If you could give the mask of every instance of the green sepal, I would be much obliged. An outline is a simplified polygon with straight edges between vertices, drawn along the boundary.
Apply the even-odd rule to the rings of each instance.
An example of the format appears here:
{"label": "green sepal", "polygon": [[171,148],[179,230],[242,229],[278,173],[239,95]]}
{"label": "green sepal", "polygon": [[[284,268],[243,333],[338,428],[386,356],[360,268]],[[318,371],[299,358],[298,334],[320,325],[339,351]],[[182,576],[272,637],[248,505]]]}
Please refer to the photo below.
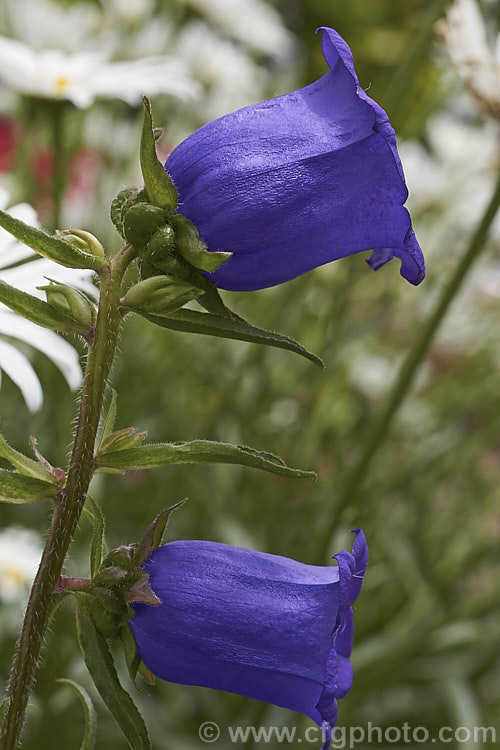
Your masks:
{"label": "green sepal", "polygon": [[169,257],[174,247],[175,239],[175,233],[173,227],[169,224],[165,224],[156,231],[147,244],[143,257],[144,261],[155,265],[160,262]]}
{"label": "green sepal", "polygon": [[108,437],[101,441],[99,448],[98,455],[107,451],[117,451],[137,447],[143,442],[147,435],[147,432],[139,432],[133,427],[121,429],[110,434]]}
{"label": "green sepal", "polygon": [[177,191],[171,179],[163,167],[156,154],[155,138],[153,128],[151,106],[149,99],[145,96],[143,100],[144,108],[144,117],[140,148],[140,163],[145,186],[150,202],[154,205],[167,210],[169,214],[174,213],[178,200]]}
{"label": "green sepal", "polygon": [[140,188],[134,186],[125,188],[116,195],[111,204],[110,211],[110,218],[115,227],[124,239],[125,237],[123,227],[123,219],[122,210],[125,203],[129,198],[135,194],[137,194]]}
{"label": "green sepal", "polygon": [[139,282],[129,289],[123,300],[124,309],[141,314],[145,313],[163,316],[178,309],[188,302],[204,294],[204,290],[188,282],[173,276],[157,275]]}
{"label": "green sepal", "polygon": [[155,676],[147,667],[141,659],[140,665],[139,663],[138,671],[147,683],[152,686],[155,685]]}
{"label": "green sepal", "polygon": [[89,672],[100,695],[121,729],[129,745],[132,750],[151,750],[151,744],[144,721],[131,697],[120,684],[114,663],[113,658],[105,638],[97,632],[84,593],[77,596],[76,617],[78,641]]}
{"label": "green sepal", "polygon": [[161,545],[163,536],[170,517],[171,513],[179,508],[186,502],[187,498],[182,499],[182,500],[159,513],[146,530],[135,548],[134,560],[134,564],[138,566],[142,566],[153,551]]}
{"label": "green sepal", "polygon": [[89,327],[77,321],[71,316],[62,312],[50,304],[41,300],[36,297],[11,286],[5,282],[0,280],[0,301],[12,310],[27,319],[43,327],[70,334],[88,335]]}
{"label": "green sepal", "polygon": [[116,418],[117,410],[117,393],[113,388],[111,391],[111,397],[107,412],[106,417],[103,423],[102,431],[100,439],[100,445],[107,439],[112,432]]}
{"label": "green sepal", "polygon": [[85,721],[84,737],[80,746],[80,750],[94,750],[96,741],[97,725],[97,715],[91,699],[88,693],[83,687],[73,680],[65,678],[59,678],[55,682],[66,685],[72,688],[78,696],[83,706]]}
{"label": "green sepal", "polygon": [[4,469],[0,469],[0,502],[4,502],[18,504],[22,504],[31,502],[45,498],[53,497],[58,491],[54,484],[32,477],[9,471]]}
{"label": "green sepal", "polygon": [[139,252],[143,250],[151,239],[157,230],[164,226],[166,222],[167,214],[165,210],[145,202],[139,202],[124,210],[123,227],[126,240]]}
{"label": "green sepal", "polygon": [[18,240],[32,249],[41,256],[48,258],[66,267],[72,268],[89,269],[97,271],[104,267],[109,265],[109,261],[101,256],[97,256],[82,250],[73,244],[23,222],[5,211],[0,210],[0,225]]}
{"label": "green sepal", "polygon": [[[199,281],[198,276],[202,276],[199,272],[193,273],[195,270],[180,256],[177,253],[174,252],[162,258],[158,258],[152,263],[146,258],[139,261],[139,266],[142,279],[146,279],[159,274],[164,274],[173,277],[191,282],[195,286],[202,288]],[[147,251],[149,247],[149,243],[145,250]]]}
{"label": "green sepal", "polygon": [[53,473],[42,466],[39,462],[32,459],[19,452],[10,446],[0,433],[0,456],[10,462],[15,469],[23,475],[37,479],[54,485],[58,488],[58,483]]}
{"label": "green sepal", "polygon": [[208,251],[205,244],[201,238],[198,230],[194,224],[183,215],[178,214],[170,218],[170,222],[175,230],[176,238],[176,250],[184,259],[194,267],[205,272],[213,272],[230,259],[232,253],[226,252]]}
{"label": "green sepal", "polygon": [[174,464],[197,463],[218,463],[237,464],[255,468],[289,478],[304,478],[313,479],[317,477],[313,471],[305,471],[288,467],[281,459],[270,453],[258,451],[248,447],[219,442],[204,440],[196,440],[191,442],[163,443],[144,445],[132,449],[102,454],[96,460],[98,467],[126,470],[138,470],[158,468]]}
{"label": "green sepal", "polygon": [[148,693],[136,683],[136,679],[141,659],[137,651],[136,643],[129,626],[127,622],[121,629],[120,635],[121,639],[126,663],[129,675],[137,690],[144,694]]}
{"label": "green sepal", "polygon": [[83,512],[93,526],[93,532],[90,553],[90,576],[92,580],[95,577],[101,566],[105,548],[105,523],[104,516],[97,502],[87,494]]}
{"label": "green sepal", "polygon": [[290,338],[280,334],[260,329],[238,317],[225,317],[208,312],[204,313],[187,309],[180,309],[167,315],[161,316],[139,312],[152,323],[171,330],[201,334],[244,341],[289,350],[311,361],[324,370],[324,363],[318,356],[308,351],[297,342]]}

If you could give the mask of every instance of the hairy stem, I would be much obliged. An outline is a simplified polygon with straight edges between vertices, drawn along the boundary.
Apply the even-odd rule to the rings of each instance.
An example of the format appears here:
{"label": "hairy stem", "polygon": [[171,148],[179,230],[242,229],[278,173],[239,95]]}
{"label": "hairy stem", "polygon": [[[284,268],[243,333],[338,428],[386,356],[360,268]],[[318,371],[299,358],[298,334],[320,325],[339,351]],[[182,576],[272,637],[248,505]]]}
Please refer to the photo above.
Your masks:
{"label": "hairy stem", "polygon": [[318,553],[320,562],[324,560],[330,550],[332,538],[343,510],[356,496],[367,476],[372,463],[390,429],[395,416],[408,393],[420,365],[423,361],[434,336],[450,305],[457,294],[468,272],[485,247],[485,242],[488,232],[500,206],[500,172],[492,197],[471,239],[468,247],[448,281],[444,286],[435,306],[428,319],[422,326],[419,334],[408,354],[389,393],[383,409],[373,427],[358,458],[346,475],[339,498],[335,506],[335,516],[326,527],[324,537],[320,541]]}
{"label": "hairy stem", "polygon": [[116,349],[121,318],[118,307],[119,303],[121,282],[125,268],[133,257],[133,251],[126,245],[112,260],[110,266],[102,269],[100,301],[95,334],[89,346],[85,375],[81,393],[79,414],[70,464],[66,484],[57,496],[50,528],[39,568],[32,587],[22,629],[13,662],[7,694],[9,702],[0,733],[0,750],[14,750],[18,744],[47,626],[54,607],[54,596],[61,574],[65,558],[84,505],[88,488],[93,472],[93,459],[95,440],[101,412],[105,389]]}

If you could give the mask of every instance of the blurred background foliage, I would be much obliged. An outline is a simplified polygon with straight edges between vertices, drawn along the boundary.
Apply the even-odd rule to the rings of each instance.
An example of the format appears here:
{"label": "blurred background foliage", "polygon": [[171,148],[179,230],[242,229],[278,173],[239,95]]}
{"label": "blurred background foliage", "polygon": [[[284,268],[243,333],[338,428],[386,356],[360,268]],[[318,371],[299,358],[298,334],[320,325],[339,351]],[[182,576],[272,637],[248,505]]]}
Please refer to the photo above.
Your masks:
{"label": "blurred background foliage", "polygon": [[[486,205],[498,167],[497,126],[477,109],[453,70],[433,26],[448,4],[440,0],[352,0],[348,3],[319,0],[283,0],[273,4],[293,43],[283,56],[251,46],[210,15],[211,4],[161,1],[142,4],[147,10],[125,29],[131,40],[153,18],[181,30],[195,18],[245,56],[254,71],[264,71],[253,91],[253,102],[311,81],[326,71],[314,28],[330,24],[349,40],[362,86],[388,110],[399,136],[415,230],[427,257],[428,275],[423,285],[414,289],[400,279],[396,260],[374,275],[359,255],[319,269],[280,287],[252,293],[225,293],[229,306],[254,323],[292,336],[325,359],[325,372],[285,351],[159,330],[140,318],[127,320],[112,382],[119,395],[118,426],[148,430],[148,440],[186,440],[200,437],[246,444],[279,454],[291,465],[317,470],[318,482],[292,481],[234,466],[173,467],[161,471],[95,478],[93,493],[105,511],[109,546],[136,540],[156,513],[187,495],[189,501],[169,525],[168,538],[200,538],[247,546],[315,564],[326,529],[334,520],[342,477],[355,460],[383,403],[397,369]],[[500,226],[495,222],[485,255],[460,292],[366,477],[338,519],[331,554],[351,544],[348,528],[363,526],[370,546],[370,562],[362,594],[355,607],[354,687],[339,706],[338,725],[425,726],[436,736],[439,726],[497,726],[500,713],[500,351]],[[67,125],[67,159],[86,153],[90,188],[75,210],[69,191],[62,216],[117,246],[102,203],[124,185],[138,181],[137,154],[139,111],[113,100],[83,111],[72,108]],[[222,725],[309,725],[308,719],[237,696],[159,682],[148,697],[137,695],[156,748],[199,748],[198,726],[209,719]],[[73,693],[53,681],[60,676],[78,680],[95,696],[76,646],[72,606],[68,601],[59,611],[50,631],[22,747],[79,747],[84,719]],[[26,451],[28,435],[36,435],[41,451],[56,465],[66,464],[75,413],[75,398],[50,360],[29,351],[45,390],[44,409],[30,415],[16,386],[4,376],[0,393],[1,430],[15,446]],[[48,140],[42,100],[0,98],[4,123],[14,118],[20,131],[30,122],[31,134],[18,137],[19,151],[1,179],[18,199],[32,201],[46,218],[51,208],[39,174],[33,176],[33,146]],[[158,96],[154,101],[157,124],[165,124],[164,149],[203,122],[203,101],[195,108]],[[22,613],[21,601],[5,602],[0,615],[0,678],[5,679]],[[45,504],[0,509],[1,526],[22,526],[43,534],[50,515]],[[67,567],[69,574],[86,575],[90,526],[82,519]],[[123,748],[118,730],[95,697],[99,713],[99,748]],[[483,4],[493,30],[498,18],[498,2]],[[242,104],[227,97],[219,114]],[[232,746],[223,729],[217,748]],[[100,5],[108,14],[118,2]],[[227,2],[228,18],[239,9]]]}

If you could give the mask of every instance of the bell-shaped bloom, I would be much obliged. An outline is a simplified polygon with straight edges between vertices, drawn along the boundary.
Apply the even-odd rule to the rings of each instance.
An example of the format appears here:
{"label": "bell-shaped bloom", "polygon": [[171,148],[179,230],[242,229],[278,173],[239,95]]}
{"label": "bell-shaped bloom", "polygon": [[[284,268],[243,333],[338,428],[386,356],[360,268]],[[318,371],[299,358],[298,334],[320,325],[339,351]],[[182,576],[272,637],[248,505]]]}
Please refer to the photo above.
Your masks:
{"label": "bell-shaped bloom", "polygon": [[152,588],[161,605],[134,604],[135,614],[130,623],[140,657],[151,671],[160,678],[177,683],[210,687],[239,694],[301,712],[323,726],[327,748],[337,716],[337,699],[345,696],[352,684],[351,652],[353,639],[353,614],[351,606],[359,594],[367,561],[367,547],[363,532],[357,530],[352,553],[343,551],[336,555],[338,566],[312,566],[279,556],[207,541],[174,541],[155,550],[145,564]]}
{"label": "bell-shaped bloom", "polygon": [[401,274],[414,285],[420,283],[425,273],[423,257],[404,204],[408,195],[394,133],[385,111],[360,88],[349,46],[332,28],[322,28],[322,50],[330,70],[317,81],[297,91],[235,111],[200,128],[174,149],[165,166],[179,191],[179,211],[195,223],[209,250],[233,252],[233,257],[210,276],[219,287],[232,290],[252,290],[279,284],[325,263],[365,250],[374,250],[370,263],[376,269],[396,255],[401,261]]}

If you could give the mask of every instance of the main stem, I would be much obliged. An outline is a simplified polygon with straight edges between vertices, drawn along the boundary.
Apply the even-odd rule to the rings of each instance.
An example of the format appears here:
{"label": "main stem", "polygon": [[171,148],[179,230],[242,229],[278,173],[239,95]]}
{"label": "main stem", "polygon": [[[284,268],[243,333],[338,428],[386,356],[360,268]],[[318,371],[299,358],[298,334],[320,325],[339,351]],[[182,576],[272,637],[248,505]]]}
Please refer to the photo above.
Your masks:
{"label": "main stem", "polygon": [[325,529],[325,534],[319,545],[318,556],[319,561],[323,562],[331,547],[331,539],[335,531],[340,517],[347,504],[356,496],[367,476],[372,463],[390,428],[394,418],[410,389],[411,385],[420,365],[424,359],[433,338],[449,307],[459,290],[469,270],[484,248],[487,235],[500,206],[500,172],[492,197],[471,239],[468,247],[448,281],[444,286],[433,311],[422,328],[402,366],[388,396],[385,406],[374,426],[357,460],[348,472],[335,508],[335,516]]}
{"label": "main stem", "polygon": [[124,271],[134,254],[129,246],[125,246],[100,273],[101,279],[100,301],[95,333],[90,343],[81,395],[79,414],[72,454],[66,482],[56,499],[51,524],[39,568],[32,587],[21,634],[13,661],[7,695],[9,702],[0,733],[0,750],[15,750],[19,741],[29,697],[34,681],[44,637],[54,603],[54,593],[61,575],[64,562],[84,505],[88,488],[93,472],[93,459],[96,435],[100,417],[105,389],[116,350],[121,318],[119,310],[120,289]]}

